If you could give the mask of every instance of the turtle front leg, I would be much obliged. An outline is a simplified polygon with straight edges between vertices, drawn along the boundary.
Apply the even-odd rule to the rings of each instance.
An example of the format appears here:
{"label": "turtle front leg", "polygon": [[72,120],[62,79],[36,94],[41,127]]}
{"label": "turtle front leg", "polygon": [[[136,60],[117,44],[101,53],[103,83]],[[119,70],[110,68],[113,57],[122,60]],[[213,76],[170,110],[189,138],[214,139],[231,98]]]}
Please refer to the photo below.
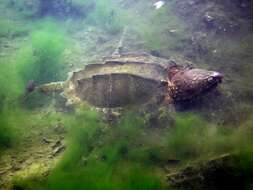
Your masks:
{"label": "turtle front leg", "polygon": [[164,99],[164,103],[168,105],[173,103],[174,102],[173,97],[173,95],[172,97],[174,90],[175,92],[176,87],[172,82],[168,80],[167,83],[167,87]]}
{"label": "turtle front leg", "polygon": [[171,95],[171,91],[174,87],[174,85],[168,80],[161,80],[161,87],[165,90],[161,90],[163,91],[162,95],[162,99],[164,100],[162,100],[164,104],[168,105],[173,103],[173,99]]}

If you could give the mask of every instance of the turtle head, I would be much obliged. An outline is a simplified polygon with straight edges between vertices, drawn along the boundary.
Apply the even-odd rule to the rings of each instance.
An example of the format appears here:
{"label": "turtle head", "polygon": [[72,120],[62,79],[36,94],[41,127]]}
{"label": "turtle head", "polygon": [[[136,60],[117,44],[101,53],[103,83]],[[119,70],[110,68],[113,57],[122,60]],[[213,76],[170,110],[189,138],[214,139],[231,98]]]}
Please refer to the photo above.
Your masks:
{"label": "turtle head", "polygon": [[209,75],[207,76],[207,80],[206,84],[207,82],[207,87],[210,86],[210,87],[214,87],[218,85],[218,84],[222,82],[223,76],[224,75],[220,73],[215,71],[209,71]]}
{"label": "turtle head", "polygon": [[186,69],[184,70],[182,69],[175,73],[174,73],[170,79],[170,83],[171,87],[169,87],[171,96],[175,101],[188,100],[189,100],[208,91],[209,91],[214,88],[217,87],[218,84],[222,82],[223,76],[221,73],[214,71],[210,71],[202,69],[198,69],[192,68],[194,69]]}

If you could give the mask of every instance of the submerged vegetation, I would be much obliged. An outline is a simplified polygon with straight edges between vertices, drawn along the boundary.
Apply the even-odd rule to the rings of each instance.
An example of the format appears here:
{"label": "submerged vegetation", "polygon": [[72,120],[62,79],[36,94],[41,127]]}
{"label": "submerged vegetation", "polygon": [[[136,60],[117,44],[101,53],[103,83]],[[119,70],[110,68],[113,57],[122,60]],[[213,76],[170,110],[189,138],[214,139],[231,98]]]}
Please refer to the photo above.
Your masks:
{"label": "submerged vegetation", "polygon": [[63,52],[66,47],[66,39],[62,33],[56,28],[58,27],[50,23],[46,23],[41,30],[35,31],[31,33],[31,39],[27,45],[20,52],[17,59],[20,63],[21,71],[20,71],[23,78],[26,82],[33,79],[37,83],[44,83],[52,81],[56,81],[62,79],[61,75],[63,74],[64,67],[62,56]]}
{"label": "submerged vegetation", "polygon": [[[151,137],[143,133],[151,134],[155,132],[151,128],[147,128],[143,119],[133,114],[127,114],[120,120],[118,124],[110,125],[102,123],[99,115],[95,112],[83,108],[71,116],[65,116],[64,123],[69,132],[67,143],[68,147],[60,161],[47,178],[43,178],[39,180],[34,175],[29,178],[16,178],[14,182],[16,188],[29,189],[60,189],[87,188],[97,190],[102,189],[134,189],[155,190],[164,189],[164,182],[160,181],[159,177],[163,172],[162,170],[154,172],[154,167],[162,165],[166,166],[168,159],[175,159],[181,162],[180,166],[185,164],[190,160],[202,159],[226,153],[235,153],[236,159],[240,160],[236,168],[238,175],[244,176],[247,172],[251,175],[252,165],[251,157],[252,153],[250,133],[253,131],[251,126],[226,132],[220,132],[215,126],[211,127],[196,116],[188,115],[175,116],[175,121],[168,132],[159,136],[160,142],[153,143]],[[249,179],[245,177],[245,182]]]}
{"label": "submerged vegetation", "polygon": [[[111,129],[115,128],[120,128],[122,137],[135,134],[134,127],[141,127],[137,124],[133,125],[125,123],[125,121],[121,122],[116,126],[107,126],[100,121],[100,117],[94,112],[83,110],[71,117],[68,116],[64,122],[69,131],[68,148],[60,161],[47,179],[44,179],[43,185],[35,181],[33,175],[28,181],[24,181],[22,179],[16,179],[15,184],[14,182],[16,188],[33,189],[36,187],[36,189],[62,189],[85,188],[97,190],[102,189],[136,189],[155,190],[162,189],[162,185],[159,179],[151,174],[141,163],[137,164],[129,164],[132,163],[124,159],[124,155],[126,155],[128,151],[121,142],[115,144],[115,141],[118,141],[117,136],[110,136],[115,133]],[[107,143],[107,138],[111,139]],[[127,133],[127,131],[132,131],[131,133]],[[106,142],[105,146],[101,145]],[[119,141],[122,141],[120,137]],[[126,146],[128,146],[125,141]]]}
{"label": "submerged vegetation", "polygon": [[[231,38],[223,35],[219,37],[217,33],[207,36],[202,29],[194,33],[189,28],[173,9],[176,1],[168,2],[162,7],[157,10],[145,1],[139,1],[136,5],[133,1],[77,0],[68,1],[16,0],[0,1],[0,9],[5,9],[8,14],[0,16],[0,190],[2,184],[9,183],[11,189],[34,190],[68,190],[77,189],[100,190],[160,190],[167,189],[170,184],[163,177],[170,171],[177,171],[192,162],[202,161],[227,153],[235,155],[236,163],[234,174],[242,178],[246,189],[250,189],[252,185],[251,181],[253,177],[253,142],[252,138],[253,130],[252,109],[250,105],[252,101],[252,67],[245,62],[252,62],[252,46],[249,42],[252,38],[252,34]],[[37,92],[27,93],[26,88],[29,81],[34,81],[35,85],[62,80],[66,80],[68,72],[75,70],[81,64],[90,64],[89,58],[102,58],[112,52],[117,45],[116,39],[126,26],[131,27],[137,36],[137,40],[130,33],[126,42],[133,46],[134,50],[145,50],[157,56],[169,57],[183,53],[190,58],[189,51],[197,47],[193,60],[198,60],[203,67],[217,67],[230,76],[221,90],[224,95],[225,102],[233,102],[237,110],[232,110],[241,120],[237,123],[233,123],[234,119],[221,106],[228,107],[232,105],[221,105],[208,110],[208,108],[201,110],[206,114],[199,114],[197,109],[184,110],[185,113],[169,111],[171,107],[159,108],[158,114],[154,114],[156,108],[150,108],[143,113],[141,108],[137,110],[124,110],[114,123],[105,122],[102,115],[87,106],[73,108],[63,102],[56,106],[57,96],[44,96]],[[41,158],[46,159],[39,162],[54,163],[45,171],[39,167],[40,172],[31,174],[25,169]],[[23,153],[33,158],[34,150],[40,151],[35,159],[26,163]],[[81,48],[82,61],[80,64],[75,54],[75,47]],[[1,157],[6,156],[11,158],[9,168],[5,166],[5,161],[1,163]],[[2,182],[2,173],[7,176],[8,182]],[[224,122],[214,121],[218,116],[224,118]],[[23,168],[12,164],[16,160],[20,164]],[[200,40],[196,39],[196,33],[200,36]],[[139,43],[131,44],[135,39]],[[195,18],[194,23],[199,20]]]}
{"label": "submerged vegetation", "polygon": [[[183,160],[204,158],[207,156],[216,155],[227,152],[238,152],[238,159],[240,159],[239,169],[243,171],[251,168],[251,163],[250,158],[252,154],[249,145],[251,143],[250,132],[253,128],[249,126],[242,129],[226,132],[218,133],[216,128],[212,128],[195,116],[176,116],[175,123],[171,126],[168,134],[160,135],[158,144],[154,144],[148,135],[143,135],[143,133],[153,134],[152,128],[147,128],[143,119],[131,114],[123,117],[119,123],[111,126],[102,123],[98,113],[88,111],[82,108],[73,115],[68,116],[64,116],[64,121],[62,121],[69,132],[68,143],[68,148],[61,159],[48,178],[44,179],[42,184],[36,180],[36,176],[31,176],[31,179],[16,179],[14,186],[25,189],[56,189],[71,189],[79,187],[94,189],[108,188],[109,189],[140,189],[162,189],[162,185],[157,176],[153,176],[148,170],[157,165],[164,165],[168,158]],[[217,147],[222,150],[216,150]],[[244,141],[239,140],[244,138]]]}
{"label": "submerged vegetation", "polygon": [[[39,25],[40,30],[32,30],[28,38],[29,40],[20,44],[21,48],[12,55],[9,55],[4,57],[0,57],[1,70],[0,71],[0,83],[1,87],[0,94],[1,99],[0,102],[0,143],[0,147],[8,147],[13,143],[22,132],[22,128],[25,127],[25,121],[29,114],[22,106],[23,103],[26,99],[26,94],[25,89],[29,80],[33,80],[38,84],[62,79],[64,75],[64,69],[65,67],[62,63],[62,56],[63,52],[66,47],[66,37],[57,30],[56,24],[50,21],[47,21]],[[6,25],[6,34],[0,37],[9,37],[8,35],[14,32],[12,28],[19,27],[14,25],[10,29],[9,25]],[[17,125],[23,126],[20,129]],[[27,29],[26,27],[19,30]],[[35,100],[38,101],[40,97]]]}

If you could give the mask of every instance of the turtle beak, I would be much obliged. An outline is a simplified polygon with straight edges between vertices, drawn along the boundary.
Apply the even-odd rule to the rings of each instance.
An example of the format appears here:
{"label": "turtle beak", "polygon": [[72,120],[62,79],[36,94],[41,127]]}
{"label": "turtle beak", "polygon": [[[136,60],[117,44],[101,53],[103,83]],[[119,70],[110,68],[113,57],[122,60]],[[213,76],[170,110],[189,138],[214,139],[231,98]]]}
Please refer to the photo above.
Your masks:
{"label": "turtle beak", "polygon": [[217,83],[221,83],[223,79],[224,75],[218,72],[213,72],[211,76],[213,80]]}
{"label": "turtle beak", "polygon": [[208,79],[208,86],[211,87],[215,87],[222,82],[223,78],[223,74],[222,74],[218,72],[214,71],[210,73]]}

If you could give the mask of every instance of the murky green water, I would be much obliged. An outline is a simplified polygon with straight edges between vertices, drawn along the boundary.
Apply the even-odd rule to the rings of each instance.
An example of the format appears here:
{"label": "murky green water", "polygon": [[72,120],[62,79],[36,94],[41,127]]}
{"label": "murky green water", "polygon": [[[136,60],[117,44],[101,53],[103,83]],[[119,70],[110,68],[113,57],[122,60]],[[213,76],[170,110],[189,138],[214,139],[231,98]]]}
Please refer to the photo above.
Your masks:
{"label": "murky green water", "polygon": [[[11,189],[34,190],[44,189],[57,190],[61,189],[114,190],[209,189],[252,189],[253,168],[252,151],[252,115],[253,89],[252,83],[253,39],[252,16],[253,4],[249,1],[226,1],[222,2],[210,1],[166,1],[74,0],[70,1],[14,0],[0,0],[0,189]],[[81,69],[86,65],[100,63],[103,58],[112,56],[116,53],[125,54],[143,55],[144,52],[183,65],[193,65],[193,67],[217,71],[224,75],[223,82],[215,89],[181,105],[161,104],[156,101],[141,105],[130,105],[120,109],[99,109],[82,101],[71,105],[58,92],[44,93],[34,89],[42,84],[67,80],[71,72]],[[225,154],[234,161],[219,161]],[[172,174],[178,176],[178,181],[170,178]],[[155,6],[157,2],[162,4],[160,8]]]}

